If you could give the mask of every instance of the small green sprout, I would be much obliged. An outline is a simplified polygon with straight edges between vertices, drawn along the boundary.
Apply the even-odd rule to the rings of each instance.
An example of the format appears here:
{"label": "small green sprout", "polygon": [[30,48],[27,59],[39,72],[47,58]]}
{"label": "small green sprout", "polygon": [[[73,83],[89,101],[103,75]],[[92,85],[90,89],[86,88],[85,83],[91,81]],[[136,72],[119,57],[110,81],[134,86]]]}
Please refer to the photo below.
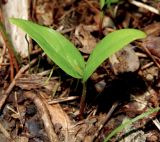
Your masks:
{"label": "small green sprout", "polygon": [[[77,48],[66,38],[58,32],[55,30],[42,26],[41,26],[30,21],[19,19],[13,19],[13,18],[9,21],[19,27],[23,30],[33,39],[37,42],[44,51],[52,60],[54,62],[65,72],[71,76],[75,78],[81,79],[83,84],[83,89],[86,89],[85,84],[88,79],[97,68],[108,58],[113,54],[131,42],[138,39],[145,38],[146,34],[143,32],[139,30],[135,29],[123,29],[115,31],[109,34],[100,41],[93,50],[89,57],[87,62],[84,61],[83,57]],[[81,105],[80,112],[83,112],[83,108],[84,102],[86,96],[86,92],[87,91],[83,90],[81,102],[80,107]]]}
{"label": "small green sprout", "polygon": [[108,7],[113,3],[117,3],[121,0],[100,0],[100,5],[101,11],[106,4]]}
{"label": "small green sprout", "polygon": [[118,133],[120,132],[126,127],[137,121],[146,117],[147,117],[153,113],[158,112],[160,109],[160,107],[156,107],[158,108],[154,108],[150,109],[147,111],[139,115],[134,118],[129,120],[123,124],[114,129],[104,140],[103,142],[107,142],[114,136]]}

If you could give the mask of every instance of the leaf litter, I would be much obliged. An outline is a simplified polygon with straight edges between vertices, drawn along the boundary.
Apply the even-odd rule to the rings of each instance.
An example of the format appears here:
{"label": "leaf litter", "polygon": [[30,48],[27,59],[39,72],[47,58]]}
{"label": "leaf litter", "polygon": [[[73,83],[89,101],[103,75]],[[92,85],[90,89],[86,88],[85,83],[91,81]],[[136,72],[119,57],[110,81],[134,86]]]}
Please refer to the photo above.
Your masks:
{"label": "leaf litter", "polygon": [[[143,30],[149,35],[146,39],[132,43],[129,47],[125,48],[114,55],[114,61],[110,59],[105,61],[92,75],[87,84],[87,106],[85,110],[84,119],[79,120],[78,116],[79,112],[79,100],[77,96],[80,98],[82,87],[78,81],[68,76],[53,64],[50,63],[47,57],[39,52],[32,55],[31,60],[36,58],[37,62],[31,63],[25,58],[22,64],[28,66],[15,78],[14,82],[10,83],[9,72],[10,67],[8,53],[3,54],[3,59],[0,64],[0,79],[2,80],[0,84],[0,90],[3,98],[5,95],[4,91],[8,89],[5,99],[0,99],[2,115],[0,123],[6,131],[5,135],[0,135],[1,140],[5,142],[11,139],[14,141],[42,141],[46,142],[53,141],[64,141],[77,142],[82,141],[86,142],[99,141],[103,141],[107,135],[127,119],[131,119],[144,112],[149,108],[153,107],[158,107],[160,102],[159,67],[160,60],[159,57],[159,38],[160,34],[159,23],[159,14],[156,14],[140,5],[135,5],[135,1],[122,1],[109,7],[104,8],[105,19],[109,19],[109,22],[103,24],[102,28],[98,27],[101,24],[100,15],[99,1],[91,0],[87,1],[83,0],[78,1],[74,0],[37,0],[32,3],[31,19],[42,25],[53,27],[64,33],[67,38],[72,41],[83,54],[84,58],[88,58],[88,56],[95,45],[102,37],[108,33],[117,29],[129,27]],[[132,125],[127,127],[110,140],[113,141],[119,140],[128,142],[131,141],[158,141],[160,137],[159,132],[153,120],[157,117],[158,123],[160,120],[159,114],[155,113],[137,122]],[[159,2],[153,1],[141,1],[145,4],[158,9]],[[54,67],[52,75],[47,83],[49,75],[46,71]],[[31,53],[38,49],[34,42]],[[50,101],[56,101],[56,104],[49,104]],[[3,44],[0,44],[3,51],[4,49]],[[68,100],[69,97],[73,97],[75,99]],[[149,51],[149,54],[145,49],[146,47]],[[117,106],[113,111],[114,105]],[[44,75],[36,75],[40,73]]]}

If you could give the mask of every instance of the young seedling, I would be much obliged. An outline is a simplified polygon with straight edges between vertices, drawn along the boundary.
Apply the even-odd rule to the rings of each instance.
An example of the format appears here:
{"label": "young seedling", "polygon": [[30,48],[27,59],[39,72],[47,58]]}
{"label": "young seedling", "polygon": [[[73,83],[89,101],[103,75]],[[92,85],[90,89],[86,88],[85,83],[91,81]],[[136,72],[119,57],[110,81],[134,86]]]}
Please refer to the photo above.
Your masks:
{"label": "young seedling", "polygon": [[112,14],[112,10],[110,8],[111,8],[111,4],[116,3],[117,3],[121,0],[99,0],[100,10],[100,17],[99,28],[99,32],[101,36],[103,26],[101,25],[103,25],[104,15],[105,17],[104,13],[104,9],[105,5],[107,5],[107,9],[108,7],[111,11]]}
{"label": "young seedling", "polygon": [[124,29],[118,30],[109,34],[100,41],[93,50],[89,57],[87,62],[84,61],[83,57],[77,48],[66,38],[58,32],[52,29],[33,23],[33,22],[20,19],[10,19],[10,22],[16,25],[26,32],[29,36],[37,42],[44,51],[52,60],[54,62],[65,72],[69,75],[75,78],[81,79],[83,86],[82,95],[80,103],[80,114],[81,116],[84,110],[86,94],[86,83],[88,79],[92,74],[103,62],[104,61],[113,54],[131,42],[137,39],[145,38],[146,34],[143,32],[139,30],[133,29]]}
{"label": "young seedling", "polygon": [[109,8],[112,3],[117,3],[121,0],[100,0],[100,2],[99,0],[101,11],[106,4]]}

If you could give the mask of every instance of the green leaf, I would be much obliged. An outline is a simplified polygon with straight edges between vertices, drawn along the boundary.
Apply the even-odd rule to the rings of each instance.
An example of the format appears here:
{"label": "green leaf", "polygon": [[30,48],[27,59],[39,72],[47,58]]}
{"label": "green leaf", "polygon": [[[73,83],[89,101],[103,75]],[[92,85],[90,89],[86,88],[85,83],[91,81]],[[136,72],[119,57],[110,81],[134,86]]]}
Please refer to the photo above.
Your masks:
{"label": "green leaf", "polygon": [[105,4],[109,4],[109,5],[113,3],[117,3],[121,0],[106,0]]}
{"label": "green leaf", "polygon": [[121,0],[100,0],[100,6],[102,10],[104,6],[107,5],[109,7],[112,5],[110,4],[117,3]]}
{"label": "green leaf", "polygon": [[100,41],[96,46],[92,52],[87,62],[86,67],[84,71],[83,82],[85,82],[97,68],[101,63],[113,54],[124,47],[125,46],[131,42],[137,39],[145,38],[146,36],[147,35],[143,32],[139,30],[133,29],[122,29],[113,32],[109,34]]}
{"label": "green leaf", "polygon": [[29,21],[20,19],[10,19],[10,22],[21,28],[23,30],[33,39],[37,42],[47,55],[65,72],[73,77],[78,78],[82,78],[84,69],[85,67],[85,62],[83,58],[83,57],[78,50],[72,43],[59,33],[56,31],[46,27],[42,26],[39,25]]}
{"label": "green leaf", "polygon": [[100,0],[100,7],[102,10],[105,4],[105,0]]}
{"label": "green leaf", "polygon": [[110,139],[111,138],[119,132],[120,132],[126,127],[129,125],[130,125],[135,122],[146,117],[147,117],[153,113],[159,111],[160,109],[159,107],[151,109],[150,108],[147,112],[141,113],[143,114],[139,115],[136,117],[130,120],[129,120],[123,124],[114,129],[104,140],[104,142],[108,142]]}

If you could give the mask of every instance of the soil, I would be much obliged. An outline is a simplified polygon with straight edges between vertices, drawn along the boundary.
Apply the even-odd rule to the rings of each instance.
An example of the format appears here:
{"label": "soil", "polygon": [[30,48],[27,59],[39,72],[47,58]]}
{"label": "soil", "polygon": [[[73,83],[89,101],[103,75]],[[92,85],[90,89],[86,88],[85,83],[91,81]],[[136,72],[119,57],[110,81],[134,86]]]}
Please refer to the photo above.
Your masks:
{"label": "soil", "polygon": [[[101,10],[99,0],[37,0],[31,2],[30,19],[34,22],[57,30],[75,44],[86,60],[98,42],[109,33],[119,29],[128,28],[138,29],[144,31],[148,36],[144,39],[135,41],[110,57],[104,61],[92,75],[87,82],[87,96],[85,102],[85,108],[83,114],[79,115],[80,107],[80,101],[82,93],[82,85],[80,80],[73,78],[65,73],[47,57],[36,43],[32,40],[32,47],[30,51],[29,57],[23,58],[21,64],[18,63],[19,69],[13,66],[16,61],[11,62],[11,53],[6,49],[7,41],[0,43],[0,113],[0,142],[23,142],[102,142],[116,128],[130,119],[132,119],[152,108],[159,107],[160,103],[160,16],[159,12],[160,8],[160,2],[155,0],[140,0],[142,1],[129,0],[125,1],[121,0],[115,3],[107,4]],[[159,142],[160,136],[160,114],[156,112],[135,122],[130,125],[126,125],[124,129],[112,137],[109,141],[114,142]],[[102,18],[102,11],[104,14]]]}

